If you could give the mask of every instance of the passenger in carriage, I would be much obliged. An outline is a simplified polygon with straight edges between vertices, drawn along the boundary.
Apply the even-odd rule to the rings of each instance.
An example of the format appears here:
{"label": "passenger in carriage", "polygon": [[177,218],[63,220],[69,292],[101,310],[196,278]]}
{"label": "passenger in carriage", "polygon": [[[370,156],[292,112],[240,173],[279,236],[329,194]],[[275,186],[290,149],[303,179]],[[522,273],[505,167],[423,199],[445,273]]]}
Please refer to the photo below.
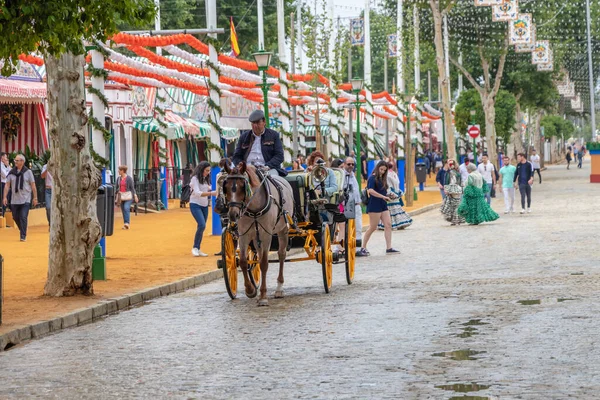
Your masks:
{"label": "passenger in carriage", "polygon": [[252,129],[241,133],[233,157],[233,164],[237,166],[240,162],[244,161],[248,164],[265,167],[269,172],[268,173],[273,175],[286,176],[287,172],[281,166],[284,160],[284,155],[283,146],[278,132],[274,130],[266,128],[266,121],[264,112],[260,110],[255,110],[250,114],[249,119],[252,125]]}
{"label": "passenger in carriage", "polygon": [[[306,172],[313,172],[315,168],[319,166],[326,169],[328,173],[326,178],[322,184],[314,178],[310,185],[315,188],[315,194],[319,197],[325,197],[330,198],[339,191],[335,175],[331,169],[326,167],[323,153],[319,151],[313,151],[308,158]],[[324,193],[320,190],[322,186]]]}

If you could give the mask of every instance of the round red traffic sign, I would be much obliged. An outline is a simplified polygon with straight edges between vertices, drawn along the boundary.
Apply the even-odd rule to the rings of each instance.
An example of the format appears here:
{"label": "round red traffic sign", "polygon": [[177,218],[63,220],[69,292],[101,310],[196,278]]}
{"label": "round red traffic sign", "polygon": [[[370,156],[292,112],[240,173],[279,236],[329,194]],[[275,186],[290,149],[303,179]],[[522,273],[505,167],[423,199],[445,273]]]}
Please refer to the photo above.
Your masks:
{"label": "round red traffic sign", "polygon": [[470,127],[469,125],[468,132],[469,136],[475,139],[476,138],[480,135],[480,129],[478,125],[471,125]]}

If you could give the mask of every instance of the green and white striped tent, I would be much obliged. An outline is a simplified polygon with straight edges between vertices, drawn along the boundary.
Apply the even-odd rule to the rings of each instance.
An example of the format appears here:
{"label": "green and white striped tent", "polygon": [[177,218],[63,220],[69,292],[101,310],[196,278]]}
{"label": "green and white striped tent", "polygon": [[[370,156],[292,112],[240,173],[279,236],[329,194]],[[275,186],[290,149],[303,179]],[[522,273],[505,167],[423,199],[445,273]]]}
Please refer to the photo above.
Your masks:
{"label": "green and white striped tent", "polygon": [[[159,123],[154,119],[142,118],[144,119],[134,119],[133,124],[134,129],[151,134],[162,132],[163,130]],[[185,135],[184,128],[179,124],[174,123],[167,121],[163,121],[167,126],[166,132],[164,132],[167,136],[167,140],[173,140],[184,139]]]}
{"label": "green and white striped tent", "polygon": [[[305,137],[315,137],[316,135],[316,126],[314,125],[304,126],[304,131]],[[330,129],[329,125],[325,125],[321,124],[320,127],[321,135],[328,136],[330,133]]]}

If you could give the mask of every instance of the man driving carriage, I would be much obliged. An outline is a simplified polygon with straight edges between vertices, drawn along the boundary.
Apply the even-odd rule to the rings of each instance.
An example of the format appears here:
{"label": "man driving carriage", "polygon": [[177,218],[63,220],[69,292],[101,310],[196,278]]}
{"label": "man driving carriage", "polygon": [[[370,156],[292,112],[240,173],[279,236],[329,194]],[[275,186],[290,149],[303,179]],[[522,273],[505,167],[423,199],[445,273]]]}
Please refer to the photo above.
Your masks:
{"label": "man driving carriage", "polygon": [[260,110],[254,110],[248,118],[252,125],[252,130],[244,131],[240,136],[232,160],[234,165],[238,165],[241,161],[257,166],[262,166],[267,169],[269,174],[282,176],[286,176],[287,172],[281,166],[284,160],[284,155],[283,146],[278,132],[272,129],[266,128],[266,121],[264,112]]}

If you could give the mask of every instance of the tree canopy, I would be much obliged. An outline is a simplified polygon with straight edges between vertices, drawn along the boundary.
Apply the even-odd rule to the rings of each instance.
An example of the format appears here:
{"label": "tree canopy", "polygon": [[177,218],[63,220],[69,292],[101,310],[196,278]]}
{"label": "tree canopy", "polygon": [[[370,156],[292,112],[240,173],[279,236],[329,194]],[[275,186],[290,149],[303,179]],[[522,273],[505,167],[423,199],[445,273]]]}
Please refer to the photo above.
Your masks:
{"label": "tree canopy", "polygon": [[12,0],[0,6],[0,59],[5,61],[1,72],[5,75],[11,75],[21,53],[29,54],[39,50],[44,55],[48,54],[59,56],[64,53],[83,54],[85,50],[83,40],[104,40],[111,34],[117,31],[117,24],[121,21],[134,25],[142,21],[151,20],[155,14],[153,0],[88,0],[84,2],[76,2],[69,0],[54,0],[50,6],[47,2],[26,0]]}
{"label": "tree canopy", "polygon": [[[486,137],[485,116],[480,97],[475,89],[470,89],[461,93],[458,100],[455,111],[455,123],[457,131],[466,136],[467,127],[471,124],[471,118],[470,111],[475,109],[474,123],[480,125],[482,137]],[[496,115],[495,122],[495,127],[498,138],[503,140],[505,144],[508,143],[516,122],[515,118],[516,102],[514,95],[506,90],[500,90],[497,95],[496,99],[495,108]]]}

